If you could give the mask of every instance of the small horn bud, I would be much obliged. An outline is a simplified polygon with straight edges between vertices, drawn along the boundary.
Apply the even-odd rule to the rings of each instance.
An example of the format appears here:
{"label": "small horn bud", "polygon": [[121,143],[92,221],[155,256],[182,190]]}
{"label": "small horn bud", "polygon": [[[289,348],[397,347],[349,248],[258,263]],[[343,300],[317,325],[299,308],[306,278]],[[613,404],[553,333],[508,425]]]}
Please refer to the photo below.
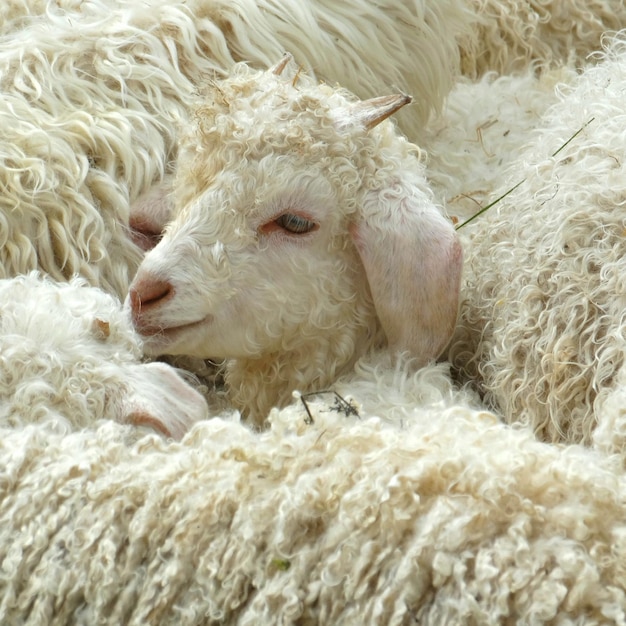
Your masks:
{"label": "small horn bud", "polygon": [[283,56],[279,62],[269,70],[274,74],[280,76],[285,68],[293,58],[291,54],[287,52]]}
{"label": "small horn bud", "polygon": [[347,112],[346,118],[361,125],[368,131],[372,129],[404,106],[412,101],[411,96],[404,94],[396,94],[385,96],[372,98],[364,101],[360,101],[350,106]]}

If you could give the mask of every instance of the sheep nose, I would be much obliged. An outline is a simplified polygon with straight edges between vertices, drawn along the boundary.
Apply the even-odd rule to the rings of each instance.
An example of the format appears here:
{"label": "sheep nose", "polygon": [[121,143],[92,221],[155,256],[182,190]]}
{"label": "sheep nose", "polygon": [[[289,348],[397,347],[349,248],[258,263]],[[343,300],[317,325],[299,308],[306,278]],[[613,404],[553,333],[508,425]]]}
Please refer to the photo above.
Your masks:
{"label": "sheep nose", "polygon": [[152,312],[160,305],[173,295],[174,290],[172,285],[168,281],[151,276],[142,276],[134,281],[129,290],[129,295],[130,307],[133,321],[136,327],[141,330],[149,328],[149,322],[145,317],[146,313]]}

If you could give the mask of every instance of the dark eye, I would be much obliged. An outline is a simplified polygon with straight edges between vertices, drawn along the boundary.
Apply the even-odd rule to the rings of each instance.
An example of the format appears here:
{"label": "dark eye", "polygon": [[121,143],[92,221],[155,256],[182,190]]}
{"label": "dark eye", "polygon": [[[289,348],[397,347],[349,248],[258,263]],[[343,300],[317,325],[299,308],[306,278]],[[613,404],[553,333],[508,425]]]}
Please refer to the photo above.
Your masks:
{"label": "dark eye", "polygon": [[304,234],[312,231],[316,229],[318,225],[316,223],[305,218],[291,213],[284,213],[275,220],[275,224],[286,231],[293,234]]}

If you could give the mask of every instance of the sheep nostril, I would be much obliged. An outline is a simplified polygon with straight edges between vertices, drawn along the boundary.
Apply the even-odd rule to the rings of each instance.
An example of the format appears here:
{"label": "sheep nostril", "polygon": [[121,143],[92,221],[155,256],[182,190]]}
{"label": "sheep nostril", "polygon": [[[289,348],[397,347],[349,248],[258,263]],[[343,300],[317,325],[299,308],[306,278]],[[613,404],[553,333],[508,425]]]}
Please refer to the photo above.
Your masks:
{"label": "sheep nostril", "polygon": [[131,286],[129,293],[129,298],[133,318],[137,323],[141,318],[142,314],[157,307],[173,295],[173,287],[168,281],[152,278],[150,279],[141,279]]}

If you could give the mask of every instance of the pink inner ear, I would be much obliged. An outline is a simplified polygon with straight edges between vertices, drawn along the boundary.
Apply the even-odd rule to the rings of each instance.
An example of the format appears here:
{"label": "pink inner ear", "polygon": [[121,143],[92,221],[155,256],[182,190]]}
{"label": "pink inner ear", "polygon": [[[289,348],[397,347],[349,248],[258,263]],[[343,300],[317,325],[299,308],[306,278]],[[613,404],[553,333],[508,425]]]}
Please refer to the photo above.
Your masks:
{"label": "pink inner ear", "polygon": [[165,364],[153,362],[128,366],[126,380],[126,393],[121,404],[119,418],[121,422],[151,427],[167,436],[180,440],[196,421],[208,418],[208,405],[203,397],[177,374],[176,370]]}
{"label": "pink inner ear", "polygon": [[395,352],[408,352],[422,365],[438,357],[446,346],[453,332],[457,317],[462,265],[462,250],[453,227],[426,198],[415,193],[403,193],[403,186],[399,183],[384,198],[380,192],[370,194],[364,207],[371,220],[360,219],[350,230],[365,270],[377,315],[386,334],[390,349]]}

